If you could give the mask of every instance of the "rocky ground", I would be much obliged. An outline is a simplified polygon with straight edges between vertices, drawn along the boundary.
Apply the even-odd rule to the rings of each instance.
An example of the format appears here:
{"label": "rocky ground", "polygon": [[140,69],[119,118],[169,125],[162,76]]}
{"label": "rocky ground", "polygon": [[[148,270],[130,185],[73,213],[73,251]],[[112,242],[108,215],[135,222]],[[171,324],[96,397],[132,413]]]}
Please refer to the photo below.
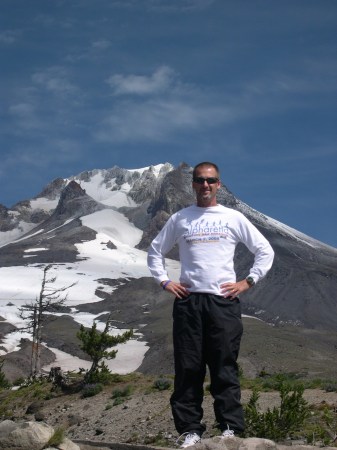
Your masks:
{"label": "rocky ground", "polygon": [[[153,387],[154,379],[143,375],[133,374],[129,380],[124,378],[122,382],[116,383],[112,386],[105,387],[103,391],[93,397],[83,398],[80,393],[72,394],[53,394],[49,400],[40,400],[32,398],[22,398],[14,404],[8,406],[10,418],[25,417],[26,420],[41,420],[55,428],[60,427],[65,428],[68,439],[84,441],[128,443],[175,447],[177,436],[174,426],[169,405],[170,389],[161,391]],[[305,390],[304,398],[312,405],[333,405],[337,410],[337,392],[329,393],[319,389]],[[206,438],[215,436],[218,432],[214,427],[214,420],[211,395],[206,393],[204,403],[204,420],[207,426],[207,431],[204,436]],[[260,395],[259,404],[261,411],[279,405],[280,400],[278,392],[265,392]],[[243,390],[242,395],[243,404],[249,400],[252,391]]]}

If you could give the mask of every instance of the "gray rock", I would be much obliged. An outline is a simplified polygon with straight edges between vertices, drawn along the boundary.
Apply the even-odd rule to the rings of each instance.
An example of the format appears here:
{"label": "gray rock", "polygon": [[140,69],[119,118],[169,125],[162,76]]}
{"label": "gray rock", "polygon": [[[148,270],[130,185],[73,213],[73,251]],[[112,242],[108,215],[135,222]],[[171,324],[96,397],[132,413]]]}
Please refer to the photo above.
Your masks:
{"label": "gray rock", "polygon": [[[275,442],[267,439],[259,438],[248,438],[244,439],[235,437],[232,438],[222,439],[218,436],[210,439],[204,439],[193,447],[196,450],[288,450],[290,446],[280,445],[276,444]],[[316,448],[312,446],[298,445],[293,446],[292,444],[291,449],[294,450],[312,450]],[[333,447],[325,447],[325,450],[333,450]]]}
{"label": "gray rock", "polygon": [[80,450],[80,447],[76,444],[67,438],[65,438],[62,443],[58,445],[58,449],[61,450]]}
{"label": "gray rock", "polygon": [[43,406],[43,402],[38,400],[33,402],[27,407],[26,414],[34,414],[38,412],[41,408]]}
{"label": "gray rock", "polygon": [[14,421],[8,420],[4,420],[4,421],[0,423],[0,441],[2,437],[5,436],[13,431],[17,426]]}
{"label": "gray rock", "polygon": [[239,448],[241,450],[270,450],[275,449],[277,448],[276,443],[272,441],[267,439],[255,438],[249,438],[242,440],[242,441]]}
{"label": "gray rock", "polygon": [[[34,421],[17,423],[10,420],[6,420],[0,423],[0,449],[7,450],[38,450],[42,449],[49,450],[55,450],[55,447],[45,447],[48,442],[54,433],[54,428],[44,423],[32,422]],[[79,450],[82,448],[67,438],[64,438],[62,443],[58,444],[57,449],[62,450]]]}
{"label": "gray rock", "polygon": [[34,415],[34,417],[37,422],[41,422],[45,421],[46,417],[46,415],[41,411],[37,411]]}
{"label": "gray rock", "polygon": [[77,414],[69,414],[67,418],[68,424],[70,426],[78,425],[81,424],[82,420],[81,416]]}
{"label": "gray rock", "polygon": [[7,420],[0,424],[0,449],[7,450],[39,450],[44,448],[54,433],[54,429],[50,426],[44,423],[30,422],[17,423]]}

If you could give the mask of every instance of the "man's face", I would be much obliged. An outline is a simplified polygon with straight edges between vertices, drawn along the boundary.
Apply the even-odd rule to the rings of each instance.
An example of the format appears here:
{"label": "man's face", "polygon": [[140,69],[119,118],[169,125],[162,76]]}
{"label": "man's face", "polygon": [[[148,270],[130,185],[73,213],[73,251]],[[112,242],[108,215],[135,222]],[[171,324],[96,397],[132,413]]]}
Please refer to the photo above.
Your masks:
{"label": "man's face", "polygon": [[[214,206],[217,204],[216,197],[217,192],[221,185],[220,181],[216,181],[215,183],[208,183],[206,180],[202,183],[193,182],[193,189],[195,190],[197,199],[197,205],[203,207]],[[203,179],[212,178],[218,178],[218,174],[215,168],[211,166],[200,166],[196,171],[195,178],[205,178]]]}

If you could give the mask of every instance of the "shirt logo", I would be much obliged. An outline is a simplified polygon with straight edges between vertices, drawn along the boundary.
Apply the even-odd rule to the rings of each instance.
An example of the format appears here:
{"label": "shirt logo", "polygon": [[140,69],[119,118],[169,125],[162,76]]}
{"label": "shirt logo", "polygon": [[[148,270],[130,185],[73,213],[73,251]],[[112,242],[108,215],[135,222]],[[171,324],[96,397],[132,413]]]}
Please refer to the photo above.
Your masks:
{"label": "shirt logo", "polygon": [[188,244],[214,243],[218,243],[223,239],[227,239],[229,231],[229,227],[228,222],[223,225],[221,220],[212,222],[203,220],[192,222],[183,237]]}

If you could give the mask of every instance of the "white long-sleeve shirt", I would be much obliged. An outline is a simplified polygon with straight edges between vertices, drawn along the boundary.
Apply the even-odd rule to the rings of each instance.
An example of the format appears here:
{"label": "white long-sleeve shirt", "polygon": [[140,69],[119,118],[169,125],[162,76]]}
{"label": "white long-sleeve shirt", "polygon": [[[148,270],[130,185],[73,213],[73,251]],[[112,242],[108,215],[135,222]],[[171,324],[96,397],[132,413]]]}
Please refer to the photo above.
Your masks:
{"label": "white long-sleeve shirt", "polygon": [[148,266],[151,273],[158,283],[169,279],[165,264],[165,256],[174,245],[178,243],[181,266],[180,282],[186,286],[190,292],[200,292],[221,295],[220,288],[221,283],[237,281],[234,269],[234,254],[236,245],[241,241],[254,255],[254,263],[248,274],[257,282],[264,277],[271,267],[274,256],[274,252],[268,241],[242,213],[220,205],[205,208],[194,205],[183,209],[172,215],[158,235],[152,242],[148,252]]}

